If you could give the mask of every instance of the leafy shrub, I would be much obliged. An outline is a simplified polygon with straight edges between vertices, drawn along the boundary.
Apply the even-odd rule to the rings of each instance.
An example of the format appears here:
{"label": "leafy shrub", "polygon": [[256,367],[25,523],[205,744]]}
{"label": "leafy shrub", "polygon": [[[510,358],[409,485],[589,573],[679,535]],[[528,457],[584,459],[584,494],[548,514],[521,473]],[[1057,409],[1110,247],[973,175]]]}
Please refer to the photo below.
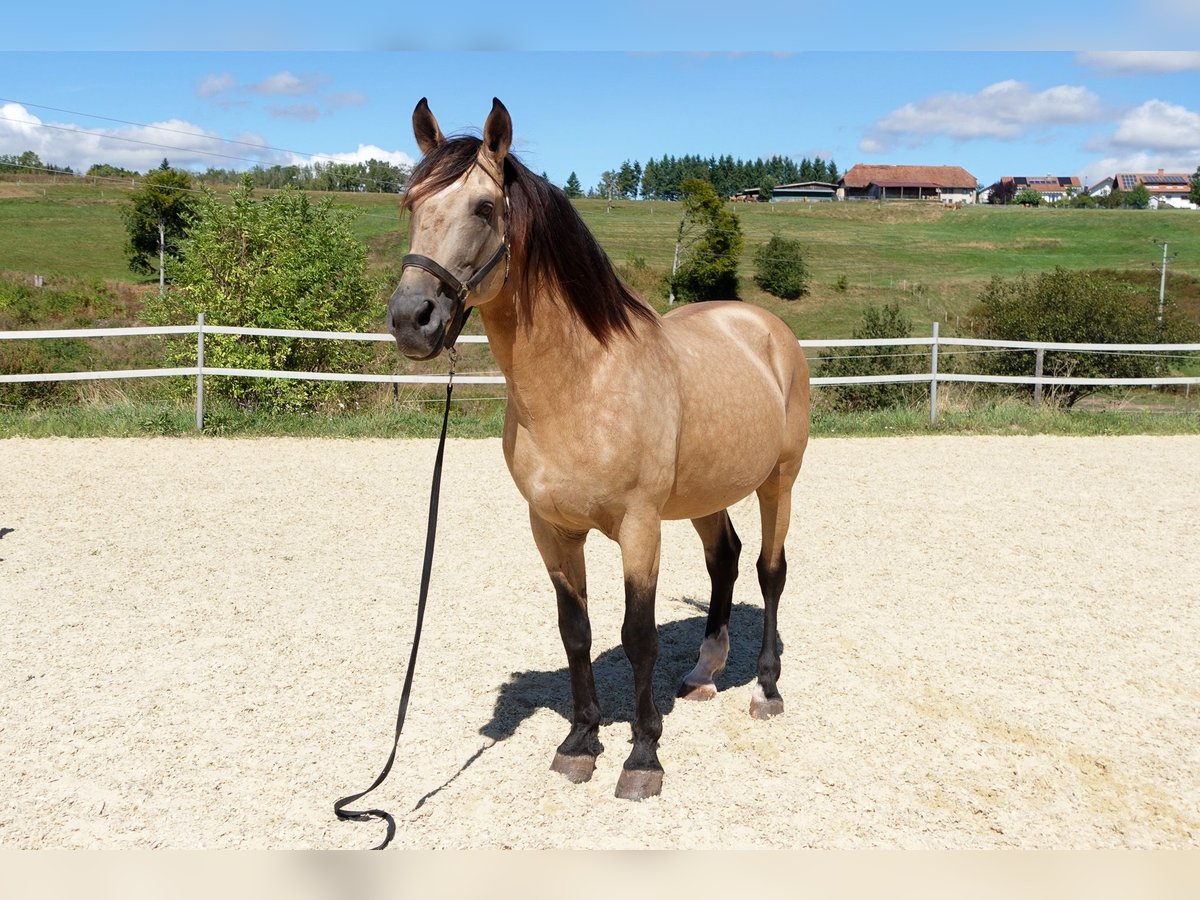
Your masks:
{"label": "leafy shrub", "polygon": [[[841,347],[833,352],[833,357],[823,363],[816,375],[835,377],[906,374],[929,369],[928,355],[913,357],[914,347]],[[859,385],[838,385],[827,388],[833,408],[839,411],[873,410],[913,404],[922,400],[927,389],[922,384],[887,383]],[[911,322],[896,303],[880,307],[868,306],[864,311],[860,325],[853,331],[853,337],[860,340],[911,337]]]}
{"label": "leafy shrub", "polygon": [[[1160,336],[1157,321],[1157,295],[1107,273],[1071,271],[1058,267],[1054,271],[1009,279],[994,277],[983,291],[973,314],[979,336],[992,339],[1038,341],[1058,343],[1157,343]],[[1070,377],[1152,377],[1155,373],[1155,361],[1147,355],[1100,353],[1077,351],[1046,351],[1042,372],[1047,376]],[[1003,375],[1033,375],[1035,350],[984,355],[980,367],[985,373]],[[1197,329],[1168,304],[1163,315],[1162,342],[1179,343],[1193,340]],[[1085,385],[1071,385],[1045,389],[1068,406],[1099,388]]]}
{"label": "leafy shrub", "polygon": [[[0,276],[0,330],[84,328],[132,324],[134,316],[127,303],[103,282],[68,279],[49,281],[42,287],[35,287],[25,278]],[[26,341],[14,340],[0,341],[0,374],[48,373],[150,367],[158,364],[151,347],[143,340],[120,338],[93,340],[58,338]],[[26,382],[0,385],[0,405],[18,407],[40,406],[76,401],[85,382]]]}
{"label": "leafy shrub", "polygon": [[[351,231],[349,215],[333,208],[331,199],[313,202],[302,192],[287,188],[258,202],[248,177],[222,201],[209,190],[199,198],[187,239],[181,245],[175,283],[162,298],[148,301],[144,317],[153,323],[180,324],[195,322],[198,313],[205,312],[206,324],[325,331],[363,332],[378,322],[381,314],[374,301],[375,292],[366,274],[366,249]],[[215,367],[325,372],[361,370],[372,359],[371,346],[349,342],[294,338],[208,335],[205,341],[206,364]],[[317,403],[343,401],[352,391],[346,383],[222,378],[206,382],[206,391],[216,399],[228,399],[244,407],[273,411],[310,409]],[[195,343],[190,340],[176,344],[172,357],[175,365],[195,364]]]}
{"label": "leafy shrub", "polygon": [[809,271],[804,262],[802,247],[799,241],[773,234],[767,243],[760,246],[755,255],[756,270],[754,277],[755,283],[764,291],[782,299],[794,300],[808,293]]}

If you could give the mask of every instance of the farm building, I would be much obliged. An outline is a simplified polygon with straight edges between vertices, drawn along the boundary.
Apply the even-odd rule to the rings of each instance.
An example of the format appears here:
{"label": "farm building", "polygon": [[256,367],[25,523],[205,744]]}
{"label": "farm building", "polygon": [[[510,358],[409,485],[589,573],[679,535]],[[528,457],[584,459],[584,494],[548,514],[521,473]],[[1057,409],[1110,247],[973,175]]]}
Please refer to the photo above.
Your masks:
{"label": "farm building", "polygon": [[1156,173],[1118,173],[1113,176],[1113,188],[1127,193],[1140,184],[1144,185],[1150,193],[1152,207],[1165,206],[1183,209],[1197,209],[1197,205],[1189,199],[1190,183],[1191,175],[1179,173],[1167,173],[1162,169],[1158,169]]}
{"label": "farm building", "polygon": [[[812,202],[837,200],[838,185],[830,182],[809,181],[779,185],[773,188],[770,199],[774,201],[805,201]],[[760,194],[760,187],[742,189],[731,196],[730,200],[737,202],[749,202],[760,201],[764,199]]]}
{"label": "farm building", "polygon": [[974,176],[959,166],[874,165],[856,164],[845,175],[840,182],[838,194],[841,199],[912,200],[930,200],[943,202],[975,203],[977,182]]}
{"label": "farm building", "polygon": [[807,201],[811,202],[830,201],[837,199],[838,184],[833,183],[814,181],[779,185],[773,190],[772,199],[779,201]]}
{"label": "farm building", "polygon": [[1040,194],[1044,202],[1054,202],[1083,192],[1080,180],[1077,176],[1003,176],[1000,180],[989,187],[990,197],[997,198],[997,202],[1008,202],[1018,193],[1024,190],[1033,190]]}

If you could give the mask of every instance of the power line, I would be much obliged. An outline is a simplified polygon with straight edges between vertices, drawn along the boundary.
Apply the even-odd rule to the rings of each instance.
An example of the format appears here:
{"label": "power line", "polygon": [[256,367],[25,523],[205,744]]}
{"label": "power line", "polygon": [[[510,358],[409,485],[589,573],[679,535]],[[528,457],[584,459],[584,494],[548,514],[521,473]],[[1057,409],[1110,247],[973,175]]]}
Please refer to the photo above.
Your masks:
{"label": "power line", "polygon": [[[265,166],[263,160],[246,157],[220,153],[216,151],[170,145],[82,129],[42,122],[31,122],[10,116],[0,115],[0,119],[28,126],[57,130],[102,140],[115,140],[154,148],[158,150],[174,151],[187,154],[195,154],[229,160],[249,163],[259,167]],[[215,141],[276,150],[303,156],[299,151],[285,150],[244,142],[235,141],[171,129],[161,129]],[[330,157],[324,157],[313,154],[309,158],[329,160],[331,164],[352,165],[362,165],[363,163],[348,162]],[[371,183],[377,186],[392,182],[392,178],[363,178],[364,183]],[[392,166],[396,164],[380,161]],[[157,126],[140,126],[152,128]]]}

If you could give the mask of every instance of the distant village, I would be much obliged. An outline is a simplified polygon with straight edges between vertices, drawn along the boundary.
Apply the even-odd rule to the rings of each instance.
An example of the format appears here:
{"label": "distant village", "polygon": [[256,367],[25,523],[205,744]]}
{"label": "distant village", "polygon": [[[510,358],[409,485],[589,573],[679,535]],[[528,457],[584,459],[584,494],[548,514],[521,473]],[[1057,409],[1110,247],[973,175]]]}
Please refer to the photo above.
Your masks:
{"label": "distant village", "polygon": [[958,166],[879,165],[856,164],[837,182],[809,181],[775,186],[769,193],[754,187],[731,195],[733,201],[807,201],[811,202],[857,200],[900,201],[933,201],[947,204],[1020,203],[1027,205],[1051,204],[1086,197],[1100,201],[1116,192],[1131,195],[1137,192],[1146,199],[1145,205],[1152,208],[1200,209],[1191,197],[1193,174],[1172,172],[1118,172],[1092,185],[1083,184],[1077,176],[1005,176],[989,186],[981,188],[975,176]]}

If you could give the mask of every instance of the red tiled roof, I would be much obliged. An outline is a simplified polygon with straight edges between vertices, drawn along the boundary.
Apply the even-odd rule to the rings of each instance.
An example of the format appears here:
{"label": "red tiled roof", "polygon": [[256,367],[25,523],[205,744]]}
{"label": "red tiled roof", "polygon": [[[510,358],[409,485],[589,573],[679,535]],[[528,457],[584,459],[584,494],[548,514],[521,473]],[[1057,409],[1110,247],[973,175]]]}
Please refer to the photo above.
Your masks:
{"label": "red tiled roof", "polygon": [[960,166],[867,165],[855,164],[843,177],[844,186],[852,188],[865,188],[872,183],[893,185],[897,183],[930,185],[942,188],[975,188],[977,183],[976,178]]}

